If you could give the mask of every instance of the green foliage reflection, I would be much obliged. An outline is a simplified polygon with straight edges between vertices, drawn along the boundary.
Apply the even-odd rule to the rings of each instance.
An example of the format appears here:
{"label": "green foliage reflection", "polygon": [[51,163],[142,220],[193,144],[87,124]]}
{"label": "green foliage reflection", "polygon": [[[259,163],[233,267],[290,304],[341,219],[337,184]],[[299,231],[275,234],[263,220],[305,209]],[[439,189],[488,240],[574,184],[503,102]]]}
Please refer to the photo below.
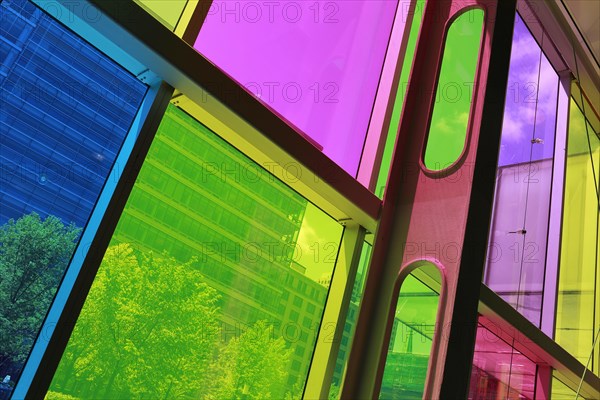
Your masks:
{"label": "green foliage reflection", "polygon": [[160,399],[183,398],[228,399],[270,399],[284,379],[290,355],[284,340],[274,336],[272,327],[262,320],[226,342],[221,338],[218,302],[221,298],[214,289],[202,282],[203,276],[194,266],[195,258],[184,264],[167,255],[137,252],[128,243],[109,247],[52,384],[48,399],[69,394],[77,398],[147,398]]}
{"label": "green foliage reflection", "polygon": [[57,218],[51,215],[44,219],[35,213],[31,213],[16,220],[12,219],[0,227],[0,372],[2,376],[9,375],[14,379],[19,372],[39,331],[43,320],[75,247],[80,231],[74,224],[66,226]]}

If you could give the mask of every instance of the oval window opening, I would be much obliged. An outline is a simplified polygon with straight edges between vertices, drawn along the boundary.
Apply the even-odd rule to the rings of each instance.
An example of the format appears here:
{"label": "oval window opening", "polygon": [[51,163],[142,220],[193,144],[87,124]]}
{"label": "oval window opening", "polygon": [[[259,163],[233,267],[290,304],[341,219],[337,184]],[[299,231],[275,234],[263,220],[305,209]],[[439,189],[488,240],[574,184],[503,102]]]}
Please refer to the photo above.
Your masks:
{"label": "oval window opening", "polygon": [[461,155],[465,146],[468,125],[473,95],[477,64],[479,54],[484,18],[484,13],[482,9],[471,9],[461,15],[451,24],[445,41],[441,67],[437,85],[435,103],[433,109],[425,151],[424,162],[426,168],[433,171],[440,171],[446,169],[455,163]]}
{"label": "oval window opening", "polygon": [[[419,268],[406,277],[401,286],[394,314],[394,321],[383,376],[379,399],[397,400],[408,399],[421,399],[423,396],[438,309],[441,275],[435,266],[428,264]],[[426,275],[419,270],[434,271]]]}

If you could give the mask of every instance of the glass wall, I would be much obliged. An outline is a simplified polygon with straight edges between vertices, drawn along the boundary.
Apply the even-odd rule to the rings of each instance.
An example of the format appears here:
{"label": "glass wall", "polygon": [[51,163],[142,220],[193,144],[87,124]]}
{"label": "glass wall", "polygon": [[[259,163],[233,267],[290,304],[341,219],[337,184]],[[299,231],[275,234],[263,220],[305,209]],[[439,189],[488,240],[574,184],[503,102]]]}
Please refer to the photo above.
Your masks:
{"label": "glass wall", "polygon": [[550,206],[550,194],[552,182],[556,110],[558,98],[558,76],[521,18],[517,14],[514,30],[507,91],[496,181],[496,189],[489,247],[490,251],[485,274],[485,283],[500,296],[536,325],[540,324],[545,268]]}
{"label": "glass wall", "polygon": [[394,0],[347,1],[338,2],[318,0],[307,2],[244,2],[214,1],[195,44],[196,49],[310,138],[309,140],[351,175],[356,176],[398,2]]}
{"label": "glass wall", "polygon": [[501,339],[493,332],[482,325],[478,325],[470,386],[469,400],[486,400],[503,399],[518,400],[527,399],[534,400],[536,376],[536,364],[530,360],[506,342]]}
{"label": "glass wall", "polygon": [[172,398],[176,397],[276,399],[297,398],[302,394],[339,248],[343,227],[181,110],[173,106],[169,106],[125,208],[52,383],[50,391],[80,398]]}
{"label": "glass wall", "polygon": [[0,398],[14,386],[36,338],[51,302],[121,147],[146,92],[146,86],[87,43],[51,18],[30,2],[22,0],[0,1],[0,152],[0,305],[0,378],[3,382]]}
{"label": "glass wall", "polygon": [[401,400],[422,399],[424,391],[438,308],[439,291],[428,286],[411,274],[402,283],[394,315],[394,319],[379,398],[387,400]]}
{"label": "glass wall", "polygon": [[[599,370],[599,346],[592,352],[592,345],[595,337],[600,329],[600,297],[598,291],[598,281],[600,270],[599,210],[600,206],[598,185],[600,174],[600,136],[587,121],[582,111],[574,100],[570,106],[565,183],[563,222],[556,319],[555,340],[585,365],[589,362],[588,367],[597,374]],[[590,108],[588,103],[585,109],[589,112]]]}

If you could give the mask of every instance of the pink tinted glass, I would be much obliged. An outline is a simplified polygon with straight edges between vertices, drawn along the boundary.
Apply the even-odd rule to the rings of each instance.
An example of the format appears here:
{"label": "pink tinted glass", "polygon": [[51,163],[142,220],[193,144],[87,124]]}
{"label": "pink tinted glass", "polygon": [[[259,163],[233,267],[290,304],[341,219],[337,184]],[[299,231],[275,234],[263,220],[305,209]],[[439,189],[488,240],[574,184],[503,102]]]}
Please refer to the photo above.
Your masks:
{"label": "pink tinted glass", "polygon": [[312,139],[322,151],[351,175],[356,176],[397,5],[397,0],[372,0],[366,1],[350,0],[346,1],[280,1],[266,2],[240,1],[214,1],[194,46],[201,53]]}
{"label": "pink tinted glass", "polygon": [[513,400],[534,399],[536,372],[536,364],[483,326],[478,325],[468,400],[489,400],[504,399]]}

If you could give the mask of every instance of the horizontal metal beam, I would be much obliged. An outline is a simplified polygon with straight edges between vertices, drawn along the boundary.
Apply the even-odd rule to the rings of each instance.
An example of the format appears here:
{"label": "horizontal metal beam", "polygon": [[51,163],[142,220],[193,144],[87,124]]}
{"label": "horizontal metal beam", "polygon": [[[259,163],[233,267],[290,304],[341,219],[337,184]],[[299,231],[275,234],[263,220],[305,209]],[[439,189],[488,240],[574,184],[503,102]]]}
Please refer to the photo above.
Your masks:
{"label": "horizontal metal beam", "polygon": [[[132,1],[80,1],[75,7],[72,0],[58,0],[79,18],[88,22],[90,26],[108,40],[133,57],[201,107],[212,113],[225,125],[235,120],[235,132],[243,141],[264,152],[270,159],[283,166],[290,162],[296,163],[301,172],[289,180],[300,181],[314,193],[324,193],[315,203],[323,209],[336,207],[340,212],[338,217],[351,219],[371,231],[375,230],[382,201],[325,155],[299,130],[289,123],[168,29]],[[329,204],[318,203],[326,198]]]}
{"label": "horizontal metal beam", "polygon": [[586,398],[600,399],[600,378],[592,372],[562,347],[549,337],[490,289],[482,283],[480,293],[479,312],[483,317],[479,321],[492,332],[508,343],[513,344],[514,348],[537,364],[550,366],[555,370],[559,379],[572,388],[577,389],[582,376],[584,377],[580,394]]}

